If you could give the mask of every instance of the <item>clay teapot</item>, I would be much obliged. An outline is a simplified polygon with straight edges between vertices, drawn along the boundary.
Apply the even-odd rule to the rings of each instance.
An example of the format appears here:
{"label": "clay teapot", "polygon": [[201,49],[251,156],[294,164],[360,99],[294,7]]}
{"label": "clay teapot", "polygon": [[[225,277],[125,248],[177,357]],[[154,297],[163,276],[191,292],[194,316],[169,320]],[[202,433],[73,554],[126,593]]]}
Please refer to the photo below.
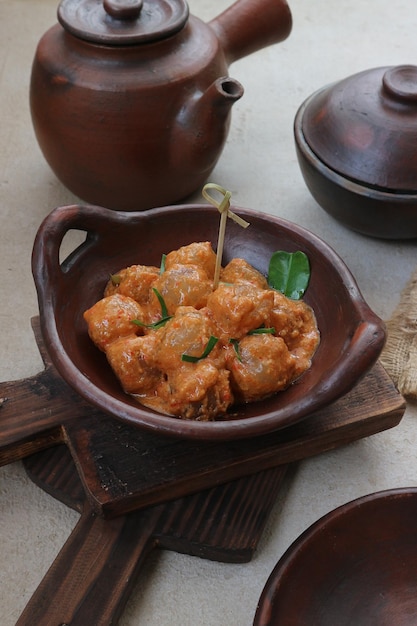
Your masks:
{"label": "clay teapot", "polygon": [[207,24],[190,14],[186,0],[62,0],[58,8],[58,23],[48,30],[40,40],[32,66],[30,100],[33,125],[40,148],[53,171],[66,187],[83,200],[117,210],[142,210],[179,201],[203,186],[219,158],[229,131],[231,107],[243,94],[243,85],[228,76],[228,66],[233,62],[264,47],[283,40],[289,35],[292,25],[291,12],[285,0],[239,0]]}

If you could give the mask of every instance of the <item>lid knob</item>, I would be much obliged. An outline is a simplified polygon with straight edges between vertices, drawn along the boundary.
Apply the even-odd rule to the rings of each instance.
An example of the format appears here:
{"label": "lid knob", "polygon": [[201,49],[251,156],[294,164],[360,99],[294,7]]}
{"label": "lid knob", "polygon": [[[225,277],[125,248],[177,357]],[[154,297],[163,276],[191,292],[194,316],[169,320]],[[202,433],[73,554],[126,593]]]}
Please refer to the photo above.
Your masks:
{"label": "lid knob", "polygon": [[383,85],[388,94],[395,98],[404,102],[405,103],[417,103],[417,66],[411,65],[401,65],[388,69],[383,76]]}
{"label": "lid knob", "polygon": [[61,0],[57,12],[58,20],[65,30],[79,38],[92,43],[117,46],[135,45],[149,43],[170,37],[180,31],[185,25],[188,19],[189,11],[186,0]]}
{"label": "lid knob", "polygon": [[103,6],[107,14],[114,18],[123,20],[127,20],[136,19],[139,15],[141,11],[143,4],[143,0],[103,0]]}

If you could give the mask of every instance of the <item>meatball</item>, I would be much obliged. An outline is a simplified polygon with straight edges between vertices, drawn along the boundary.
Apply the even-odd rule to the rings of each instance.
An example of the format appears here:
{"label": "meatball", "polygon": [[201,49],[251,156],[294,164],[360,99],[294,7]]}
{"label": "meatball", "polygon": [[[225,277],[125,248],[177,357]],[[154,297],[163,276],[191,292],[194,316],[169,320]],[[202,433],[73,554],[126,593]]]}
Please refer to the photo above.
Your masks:
{"label": "meatball", "polygon": [[309,368],[311,358],[316,350],[320,337],[314,313],[312,309],[304,301],[300,300],[295,301],[288,298],[279,292],[274,292],[274,305],[271,313],[269,325],[275,328],[275,334],[284,340],[289,350],[297,356],[299,361],[299,368],[302,370]]}
{"label": "meatball", "polygon": [[[155,349],[154,359],[156,364],[163,370],[167,372],[172,371],[183,365],[182,355],[185,354],[196,357],[201,357],[211,336],[214,336],[214,326],[205,312],[196,310],[192,307],[179,307],[173,317],[167,322],[165,326],[158,330],[158,343]],[[214,349],[210,354],[211,358],[221,358],[222,353],[220,346],[216,345]]]}
{"label": "meatball", "polygon": [[229,368],[231,372],[231,380],[232,388],[236,396],[240,401],[249,402],[261,399],[286,388],[293,379],[296,366],[296,357],[290,353],[283,339],[269,334],[247,335],[237,345],[238,354],[229,351]]}
{"label": "meatball", "polygon": [[160,382],[162,378],[162,374],[160,370],[153,365],[152,356],[155,347],[156,333],[143,336],[131,335],[127,337],[123,337],[111,343],[106,350],[106,355],[109,363],[120,382],[125,392],[133,394],[145,394],[153,391]]}
{"label": "meatball", "polygon": [[261,290],[248,283],[239,283],[232,285],[221,283],[217,289],[208,296],[207,303],[207,308],[220,332],[230,337],[239,339],[250,331],[265,325],[271,314],[274,300],[274,296],[272,290]]}
{"label": "meatball", "polygon": [[142,307],[132,298],[117,293],[104,298],[99,301],[84,313],[84,318],[87,322],[89,335],[92,340],[101,350],[105,351],[109,344],[121,337],[130,335],[140,331],[139,327],[136,327],[132,320],[137,319],[143,319],[145,314]]}
{"label": "meatball", "polygon": [[[161,275],[160,275],[153,285],[157,290],[164,300],[168,312],[171,316],[179,306],[192,306],[198,310],[206,305],[208,296],[212,291],[213,283],[208,277],[205,270],[195,265],[184,265],[174,264]],[[154,294],[151,300],[151,306],[155,307],[160,306],[157,302],[157,298]]]}
{"label": "meatball", "polygon": [[266,279],[262,274],[243,259],[237,258],[233,258],[222,270],[220,274],[220,279],[222,282],[234,284],[244,282],[249,283],[260,289],[268,289],[268,284]]}
{"label": "meatball", "polygon": [[209,279],[213,279],[215,270],[216,260],[216,255],[213,250],[210,242],[195,242],[182,247],[177,250],[171,252],[166,256],[165,265],[166,270],[170,269],[173,265],[194,265],[199,267],[205,271]]}
{"label": "meatball", "polygon": [[219,370],[211,360],[207,358],[195,364],[184,363],[181,367],[169,373],[168,380],[170,390],[169,407],[171,414],[180,416],[184,419],[190,419],[202,421],[214,420],[218,415],[224,415],[233,401],[229,378],[229,372],[223,369]]}
{"label": "meatball", "polygon": [[117,293],[130,297],[142,305],[148,304],[152,293],[152,286],[159,275],[159,269],[153,266],[133,265],[129,267],[121,270],[109,280],[105,289],[104,295],[107,296]]}

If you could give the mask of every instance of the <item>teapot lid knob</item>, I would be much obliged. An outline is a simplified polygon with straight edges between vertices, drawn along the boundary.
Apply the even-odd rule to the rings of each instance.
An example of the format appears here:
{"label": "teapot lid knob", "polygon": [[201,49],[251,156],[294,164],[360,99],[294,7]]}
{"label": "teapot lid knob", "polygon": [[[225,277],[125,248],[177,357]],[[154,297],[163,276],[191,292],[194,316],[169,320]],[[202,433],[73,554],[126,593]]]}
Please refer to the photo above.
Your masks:
{"label": "teapot lid knob", "polygon": [[142,8],[143,4],[143,0],[103,0],[103,6],[106,12],[113,17],[117,19],[134,19],[138,17]]}
{"label": "teapot lid knob", "polygon": [[58,9],[58,20],[65,30],[79,38],[94,43],[109,45],[120,45],[148,43],[169,37],[180,31],[187,22],[189,15],[189,9],[186,0],[61,0]]}

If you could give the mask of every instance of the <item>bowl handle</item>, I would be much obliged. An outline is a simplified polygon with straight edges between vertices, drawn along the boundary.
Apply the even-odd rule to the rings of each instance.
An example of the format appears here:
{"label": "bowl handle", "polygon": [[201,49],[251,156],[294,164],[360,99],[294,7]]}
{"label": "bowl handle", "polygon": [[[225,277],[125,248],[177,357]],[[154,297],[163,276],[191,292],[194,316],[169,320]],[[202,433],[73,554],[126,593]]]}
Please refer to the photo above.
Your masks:
{"label": "bowl handle", "polygon": [[[45,299],[50,299],[54,291],[64,284],[66,273],[78,257],[83,254],[88,246],[95,242],[118,225],[123,224],[129,220],[144,219],[141,213],[129,213],[119,212],[92,205],[69,205],[54,209],[44,220],[38,230],[34,243],[32,254],[32,271],[40,303]],[[86,240],[79,246],[61,263],[60,258],[60,251],[64,236],[71,230],[86,231]]]}

